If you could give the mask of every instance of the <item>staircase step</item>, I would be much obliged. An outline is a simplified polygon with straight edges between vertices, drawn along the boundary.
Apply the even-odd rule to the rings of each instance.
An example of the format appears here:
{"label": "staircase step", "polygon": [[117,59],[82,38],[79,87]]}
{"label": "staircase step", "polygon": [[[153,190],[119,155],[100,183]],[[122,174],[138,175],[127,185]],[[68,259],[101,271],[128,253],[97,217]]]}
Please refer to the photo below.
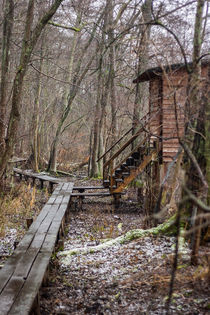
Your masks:
{"label": "staircase step", "polygon": [[126,161],[127,166],[131,166],[135,165],[135,161],[133,157],[129,157]]}
{"label": "staircase step", "polygon": [[105,188],[109,188],[110,182],[109,180],[105,180],[103,181],[103,185]]}
{"label": "staircase step", "polygon": [[130,175],[130,173],[128,172],[123,172],[122,175],[124,177],[126,177]]}
{"label": "staircase step", "polygon": [[136,166],[127,166],[128,170],[136,169]]}
{"label": "staircase step", "polygon": [[[116,189],[117,187],[118,186],[114,185],[113,184],[112,189]],[[109,186],[109,189],[111,189],[111,186]]]}
{"label": "staircase step", "polygon": [[132,155],[133,158],[137,160],[141,159],[140,158],[140,152],[134,152]]}
{"label": "staircase step", "polygon": [[129,166],[135,166],[139,164],[139,160],[137,159],[132,158],[134,157],[129,157],[126,161],[126,165]]}
{"label": "staircase step", "polygon": [[122,171],[123,170],[127,170],[128,169],[128,165],[125,163],[124,162],[121,166]]}
{"label": "staircase step", "polygon": [[115,181],[117,183],[122,183],[123,181],[123,179],[121,178],[116,178]]}
{"label": "staircase step", "polygon": [[120,168],[119,168],[115,170],[115,175],[118,175],[122,173],[122,169]]}

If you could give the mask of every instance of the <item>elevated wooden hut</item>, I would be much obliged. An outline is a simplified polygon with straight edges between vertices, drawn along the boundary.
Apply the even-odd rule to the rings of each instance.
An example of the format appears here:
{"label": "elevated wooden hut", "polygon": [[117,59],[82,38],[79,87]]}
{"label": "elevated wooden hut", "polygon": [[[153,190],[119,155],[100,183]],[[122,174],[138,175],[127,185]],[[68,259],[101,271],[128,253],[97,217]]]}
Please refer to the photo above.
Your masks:
{"label": "elevated wooden hut", "polygon": [[[167,168],[167,164],[172,161],[178,150],[179,144],[178,139],[178,135],[182,136],[184,132],[185,116],[185,112],[184,112],[187,94],[187,88],[189,76],[184,64],[174,64],[168,66],[151,68],[147,70],[134,80],[134,83],[149,81],[149,108],[150,124],[149,128],[151,133],[155,136],[160,136],[161,142],[161,148],[160,153],[161,159],[160,163],[164,165],[164,174]],[[208,79],[209,84],[210,64],[209,59],[202,62],[201,73],[202,83],[205,87]]]}

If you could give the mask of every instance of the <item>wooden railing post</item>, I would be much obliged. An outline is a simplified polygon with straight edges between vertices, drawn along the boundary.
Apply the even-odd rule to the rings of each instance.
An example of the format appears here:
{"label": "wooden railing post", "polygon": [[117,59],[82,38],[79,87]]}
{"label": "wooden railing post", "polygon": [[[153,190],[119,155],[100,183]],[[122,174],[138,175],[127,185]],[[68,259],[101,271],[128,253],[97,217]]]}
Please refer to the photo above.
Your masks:
{"label": "wooden railing post", "polygon": [[[131,145],[133,146],[133,145],[135,141],[140,135],[148,130],[144,129],[147,127],[150,122],[150,113],[147,113],[140,121],[139,126],[140,124],[140,128],[133,135],[133,132],[130,138],[106,161],[104,161],[103,168],[103,181],[107,180],[110,173],[110,190],[112,193],[113,189],[114,184],[115,186],[115,181],[113,177],[113,175],[117,167],[118,166],[113,167],[116,163],[117,159],[122,152]],[[120,142],[124,139],[125,141],[125,137],[133,130],[133,127],[132,127],[119,139],[101,156],[98,158],[97,162],[103,158],[104,159],[110,151],[112,151],[116,146]],[[130,154],[140,147],[140,146],[139,142],[137,145],[130,150]],[[145,143],[145,138],[147,138],[147,134],[143,139],[143,143]],[[117,164],[119,165],[119,161]],[[125,157],[124,158],[126,161]]]}
{"label": "wooden railing post", "polygon": [[114,180],[113,177],[113,160],[111,160],[110,165],[110,188],[111,194],[113,191]]}

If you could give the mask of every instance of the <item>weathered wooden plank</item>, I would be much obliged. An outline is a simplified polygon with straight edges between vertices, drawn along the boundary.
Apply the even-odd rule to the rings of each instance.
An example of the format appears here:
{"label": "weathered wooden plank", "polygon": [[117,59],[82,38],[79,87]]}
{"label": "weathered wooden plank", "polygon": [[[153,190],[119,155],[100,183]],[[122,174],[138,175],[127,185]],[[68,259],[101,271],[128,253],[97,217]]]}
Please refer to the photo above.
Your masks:
{"label": "weathered wooden plank", "polygon": [[67,209],[67,208],[66,204],[62,204],[62,206],[61,204],[57,212],[54,217],[53,222],[57,222],[57,221],[61,222],[64,216]]}
{"label": "weathered wooden plank", "polygon": [[[48,202],[43,208],[37,218],[33,223],[18,246],[12,257],[9,258],[5,266],[0,272],[0,314],[29,314],[32,306],[37,295],[49,263],[50,257],[56,242],[60,227],[63,223],[63,219],[67,210],[73,187],[73,183],[62,183],[57,186],[52,196]],[[22,175],[26,175],[23,171]],[[9,309],[13,306],[10,312]]]}
{"label": "weathered wooden plank", "polygon": [[40,180],[51,182],[55,184],[57,184],[61,182],[61,180],[57,179],[54,177],[48,176],[50,175],[43,175],[45,174],[41,175],[36,173],[30,172],[32,171],[22,170],[17,168],[13,168],[13,171],[17,174],[19,174],[27,176],[31,178],[36,178]]}
{"label": "weathered wooden plank", "polygon": [[73,191],[76,190],[81,190],[82,189],[87,190],[91,190],[104,189],[108,189],[103,187],[105,186],[75,186],[74,188],[73,186]]}
{"label": "weathered wooden plank", "polygon": [[84,196],[88,197],[99,196],[104,197],[112,195],[108,192],[100,192],[102,193],[98,192],[99,193],[91,192],[93,193],[89,192],[85,192],[83,193],[72,193],[71,196],[74,197],[79,197],[83,196],[86,197]]}
{"label": "weathered wooden plank", "polygon": [[41,248],[40,253],[44,253],[48,252],[52,253],[55,246],[57,240],[57,236],[59,228],[57,229],[57,233],[56,235],[55,230],[57,227],[57,221],[55,225],[53,221],[52,223],[47,234],[45,239],[43,243]]}
{"label": "weathered wooden plank", "polygon": [[52,205],[54,202],[56,198],[54,194],[49,198],[49,200],[47,202],[48,205]]}
{"label": "weathered wooden plank", "polygon": [[61,204],[63,199],[63,195],[59,195],[56,197],[56,201],[55,199],[54,204]]}
{"label": "weathered wooden plank", "polygon": [[28,275],[32,265],[39,251],[40,247],[36,248],[32,248],[28,249],[28,251],[22,255],[17,264],[13,275],[11,279],[8,283],[8,286],[12,285],[10,284],[11,280],[15,277],[18,277],[27,278]]}
{"label": "weathered wooden plank", "polygon": [[33,304],[43,280],[46,271],[50,260],[50,256],[52,256],[48,253],[40,253],[37,257],[36,261],[35,261],[32,269],[21,290],[15,300],[10,310],[9,315],[15,315],[19,314],[23,315],[27,315],[31,312]]}
{"label": "weathered wooden plank", "polygon": [[21,277],[15,277],[10,281],[10,285],[6,287],[0,296],[0,314],[8,314],[9,310],[10,310],[11,306],[15,300],[22,287],[24,283],[24,279]]}
{"label": "weathered wooden plank", "polygon": [[178,148],[163,148],[163,155],[167,153],[167,154],[170,153],[174,153],[178,152]]}
{"label": "weathered wooden plank", "polygon": [[[36,235],[36,233],[40,227],[41,224],[46,217],[47,213],[44,211],[41,212],[45,214],[39,217],[40,220],[37,219],[30,227],[26,234],[19,244],[12,257],[10,257],[8,261],[4,267],[0,270],[0,292],[1,292],[6,284],[12,276],[16,269],[17,269],[17,265],[21,263],[19,262],[21,261],[25,262],[25,258],[24,254],[30,246],[33,248],[38,246],[38,242],[40,243],[40,239],[38,240],[39,236]],[[47,231],[51,222],[49,222],[45,228],[44,230]],[[50,207],[45,206],[43,209],[48,210],[49,213]],[[43,223],[42,225],[42,231],[43,229]],[[56,209],[58,208],[56,205]],[[40,237],[43,238],[43,236]],[[40,246],[41,247],[42,243]],[[22,270],[22,265],[21,268]]]}
{"label": "weathered wooden plank", "polygon": [[62,202],[62,204],[68,205],[70,200],[70,195],[64,195]]}
{"label": "weathered wooden plank", "polygon": [[1,294],[6,285],[13,274],[18,260],[22,255],[21,253],[17,253],[15,252],[7,261],[5,265],[0,271],[0,294]]}
{"label": "weathered wooden plank", "polygon": [[162,146],[162,150],[165,151],[172,149],[174,150],[178,150],[180,146],[179,144],[174,145],[176,144],[171,145],[173,144],[167,144],[169,145],[165,144]]}

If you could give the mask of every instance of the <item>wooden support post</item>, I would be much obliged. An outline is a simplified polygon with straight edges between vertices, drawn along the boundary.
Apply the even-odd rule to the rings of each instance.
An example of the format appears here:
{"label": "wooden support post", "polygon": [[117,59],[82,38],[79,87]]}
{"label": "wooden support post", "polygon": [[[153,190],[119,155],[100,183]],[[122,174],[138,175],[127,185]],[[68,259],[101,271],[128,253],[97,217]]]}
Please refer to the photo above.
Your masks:
{"label": "wooden support post", "polygon": [[28,228],[29,230],[29,228],[33,222],[33,218],[26,218],[27,229]]}
{"label": "wooden support post", "polygon": [[14,241],[14,249],[16,249],[19,243],[19,241]]}
{"label": "wooden support post", "polygon": [[113,161],[111,161],[110,164],[110,191],[112,194],[113,190],[114,183],[113,172]]}
{"label": "wooden support post", "polygon": [[49,282],[49,264],[48,266],[43,279],[42,284],[43,287],[47,287]]}
{"label": "wooden support post", "polygon": [[43,189],[44,185],[44,182],[41,178],[40,180],[40,189]]}
{"label": "wooden support post", "polygon": [[115,209],[119,208],[120,204],[121,194],[113,194],[114,199],[114,203]]}
{"label": "wooden support post", "polygon": [[[78,189],[79,193],[84,193],[85,191],[85,189],[80,189],[82,188]],[[84,196],[80,196],[82,200],[83,198],[84,200]]]}
{"label": "wooden support post", "polygon": [[78,199],[78,205],[80,209],[81,211],[82,209],[84,196],[79,196]]}
{"label": "wooden support post", "polygon": [[24,178],[27,183],[29,178],[27,175],[24,175]]}
{"label": "wooden support post", "polygon": [[59,239],[57,242],[56,247],[55,245],[56,251],[60,250],[64,248],[64,240],[63,239]]}
{"label": "wooden support post", "polygon": [[40,310],[40,299],[39,292],[36,297],[32,308],[32,312],[29,312],[35,315],[41,315]]}
{"label": "wooden support post", "polygon": [[53,191],[53,187],[54,183],[53,182],[49,182],[49,192],[52,193]]}

